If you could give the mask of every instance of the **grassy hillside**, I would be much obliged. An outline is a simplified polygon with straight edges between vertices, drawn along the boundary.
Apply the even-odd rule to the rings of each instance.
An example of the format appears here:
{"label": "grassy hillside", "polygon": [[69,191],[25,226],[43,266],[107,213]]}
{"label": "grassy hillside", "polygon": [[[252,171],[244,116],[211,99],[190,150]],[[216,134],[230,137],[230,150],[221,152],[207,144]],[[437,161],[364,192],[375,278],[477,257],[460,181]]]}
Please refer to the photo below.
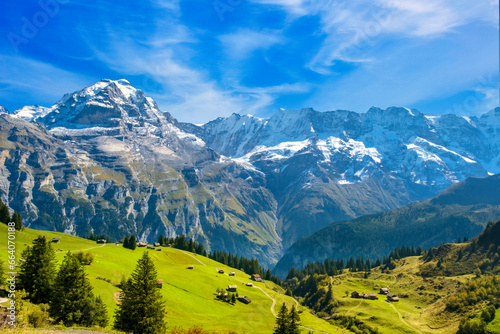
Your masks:
{"label": "grassy hillside", "polygon": [[469,243],[455,244],[444,244],[429,250],[424,259],[427,263],[421,267],[421,273],[425,276],[435,276],[439,275],[454,276],[470,273],[477,273],[500,274],[500,221],[493,223],[489,223],[483,232]]}
{"label": "grassy hillside", "polygon": [[[282,294],[281,288],[270,282],[256,283],[254,288],[243,285],[249,281],[249,275],[201,256],[170,248],[163,248],[162,251],[147,250],[154,259],[159,278],[164,280],[162,293],[167,305],[167,316],[168,327],[180,326],[186,328],[197,325],[209,330],[225,332],[234,331],[238,333],[271,333],[275,322],[272,309],[277,313],[280,305],[284,302],[289,306],[295,303],[293,299]],[[48,238],[61,237],[60,244],[52,244],[57,252],[57,261],[61,262],[66,252],[84,250],[93,254],[95,259],[93,265],[85,267],[97,295],[101,295],[108,308],[109,315],[113,316],[116,305],[116,293],[121,290],[114,285],[120,283],[123,276],[129,277],[144,249],[138,248],[134,251],[113,244],[101,245],[91,241],[59,233],[26,229],[16,235],[17,255],[39,235],[44,235]],[[216,288],[226,288],[230,284],[237,284],[239,295],[246,295],[253,301],[248,305],[238,302],[233,306],[215,299]],[[306,308],[300,307],[302,324],[316,331],[331,333],[342,333],[343,331],[325,321],[312,316]],[[5,242],[0,242],[0,259],[7,261],[7,248]],[[7,241],[7,227],[0,223],[0,238]],[[235,271],[236,277],[218,274],[216,269],[222,269],[226,272]],[[195,265],[194,270],[188,270],[187,265]]]}
{"label": "grassy hillside", "polygon": [[[482,325],[492,333],[500,333],[500,322],[498,317],[500,308],[500,276],[496,276],[500,271],[500,221],[493,223],[489,223],[482,233],[471,242],[446,244],[433,248],[421,257],[407,257],[395,261],[395,268],[391,270],[382,266],[372,269],[369,274],[364,272],[345,273],[337,276],[317,275],[315,281],[326,290],[329,283],[334,285],[333,291],[339,306],[335,310],[334,316],[339,323],[339,317],[355,317],[360,321],[382,333],[456,333],[461,323],[484,321]],[[291,278],[284,282],[287,287],[310,300],[316,289],[311,288],[311,276],[307,276],[299,283],[296,278]],[[377,294],[381,287],[388,287],[391,293],[396,295],[400,298],[398,302],[389,303],[384,296],[379,294],[379,300],[354,299],[349,295],[353,292]],[[486,317],[481,313],[487,309],[488,314],[496,313],[495,318]],[[316,272],[323,273],[322,268],[318,265]],[[311,293],[304,295],[303,291],[304,287]]]}
{"label": "grassy hillside", "polygon": [[[334,312],[333,317],[353,317],[382,334],[405,333],[412,333],[441,334],[456,333],[461,320],[476,317],[488,303],[488,299],[483,300],[459,310],[451,310],[448,306],[451,300],[462,292],[467,282],[474,282],[476,275],[471,274],[449,277],[442,276],[430,277],[420,276],[421,266],[427,263],[420,257],[408,257],[396,261],[396,268],[387,273],[379,267],[373,269],[366,279],[364,272],[345,273],[340,275],[331,277],[319,276],[320,284],[325,290],[330,281],[333,285],[333,292],[338,305]],[[361,293],[377,294],[379,300],[372,300],[351,298],[351,293],[355,291]],[[390,293],[397,295],[401,299],[397,302],[388,302],[385,295],[380,295],[379,290],[383,287],[388,287]],[[498,317],[500,309],[497,309],[497,318],[487,326],[495,333],[499,333],[500,322]]]}

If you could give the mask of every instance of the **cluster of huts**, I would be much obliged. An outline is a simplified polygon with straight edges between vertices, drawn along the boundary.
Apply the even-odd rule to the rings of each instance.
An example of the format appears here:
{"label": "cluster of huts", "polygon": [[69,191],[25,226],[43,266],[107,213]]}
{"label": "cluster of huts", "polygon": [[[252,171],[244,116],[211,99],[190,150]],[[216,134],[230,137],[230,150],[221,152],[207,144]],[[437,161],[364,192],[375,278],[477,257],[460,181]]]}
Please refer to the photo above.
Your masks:
{"label": "cluster of huts", "polygon": [[399,300],[399,296],[398,298],[395,294],[389,293],[389,288],[381,288],[379,293],[383,295],[386,295],[388,301],[393,302],[398,302]]}
{"label": "cluster of huts", "polygon": [[[351,298],[365,299],[372,300],[377,300],[379,299],[377,295],[372,293],[373,294],[363,293],[359,293],[355,291],[351,293]],[[389,293],[389,288],[381,288],[379,292],[379,294],[384,295],[386,295],[387,299],[387,301],[392,302],[398,302],[399,300],[399,296],[398,298],[395,294]]]}
{"label": "cluster of huts", "polygon": [[359,293],[355,291],[351,293],[351,298],[365,299],[372,300],[378,300],[378,296],[375,294],[371,294]]}
{"label": "cluster of huts", "polygon": [[[237,286],[235,285],[229,285],[227,289],[227,292],[224,293],[220,292],[217,294],[217,298],[223,300],[227,300],[228,294],[228,292],[238,292],[237,291]],[[246,304],[248,304],[252,301],[251,300],[249,297],[241,295],[237,295],[237,300]]]}
{"label": "cluster of huts", "polygon": [[[237,285],[228,285],[227,289],[225,290],[229,291],[224,293],[220,292],[218,293],[217,298],[222,300],[226,300],[229,292],[233,293],[237,292]],[[246,304],[250,304],[251,300],[249,297],[240,295],[238,297],[237,295],[237,300]],[[252,276],[251,274],[251,279],[256,282],[264,282],[259,274],[253,274]],[[253,282],[249,282],[245,284],[248,287],[253,287]],[[216,270],[220,274],[225,274],[224,270],[220,269]],[[235,276],[235,272],[231,272],[227,275],[230,276]]]}

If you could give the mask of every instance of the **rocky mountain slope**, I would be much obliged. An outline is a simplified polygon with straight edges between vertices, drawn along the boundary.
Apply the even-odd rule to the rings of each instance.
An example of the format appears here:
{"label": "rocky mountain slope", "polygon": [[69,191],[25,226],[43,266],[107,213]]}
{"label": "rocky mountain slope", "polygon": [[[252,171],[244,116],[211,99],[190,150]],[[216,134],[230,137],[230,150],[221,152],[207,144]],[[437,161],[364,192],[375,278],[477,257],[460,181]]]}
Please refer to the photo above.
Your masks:
{"label": "rocky mountain slope", "polygon": [[300,239],[289,248],[275,267],[274,272],[281,277],[285,276],[290,267],[302,268],[308,262],[321,261],[328,258],[345,258],[361,256],[372,259],[384,257],[392,250],[403,245],[427,248],[437,246],[441,243],[454,241],[466,237],[470,240],[482,231],[487,222],[500,219],[500,173],[486,178],[469,178],[449,188],[434,198],[383,213],[361,217],[354,220],[334,223],[305,238]]}
{"label": "rocky mountain slope", "polygon": [[184,233],[210,246],[250,257],[255,255],[265,264],[273,264],[293,242],[334,222],[393,209],[434,196],[451,185],[470,176],[486,176],[500,171],[500,108],[478,117],[467,118],[455,115],[431,116],[403,108],[371,109],[363,114],[343,110],[319,112],[312,109],[281,110],[268,119],[237,115],[217,119],[201,126],[177,122],[169,113],[160,111],[155,102],[124,80],[103,80],[82,90],[66,95],[52,107],[26,106],[9,115],[0,115],[0,198],[22,214],[27,225],[40,229],[53,229],[84,235],[91,232],[118,237],[133,233],[143,240],[154,241],[159,234],[176,235]]}
{"label": "rocky mountain slope", "polygon": [[257,256],[268,265],[278,258],[281,248],[276,230],[275,201],[270,191],[266,188],[263,174],[252,169],[248,169],[216,153],[198,138],[182,131],[172,124],[171,117],[159,111],[155,103],[124,81],[115,82],[106,80],[78,92],[66,96],[54,106],[39,113],[30,113],[41,123],[33,123],[6,115],[0,115],[0,188],[1,198],[22,215],[26,224],[32,228],[63,231],[80,235],[87,235],[92,232],[118,238],[135,233],[141,240],[156,241],[160,234],[171,235],[185,234],[215,248],[222,249],[251,257]]}

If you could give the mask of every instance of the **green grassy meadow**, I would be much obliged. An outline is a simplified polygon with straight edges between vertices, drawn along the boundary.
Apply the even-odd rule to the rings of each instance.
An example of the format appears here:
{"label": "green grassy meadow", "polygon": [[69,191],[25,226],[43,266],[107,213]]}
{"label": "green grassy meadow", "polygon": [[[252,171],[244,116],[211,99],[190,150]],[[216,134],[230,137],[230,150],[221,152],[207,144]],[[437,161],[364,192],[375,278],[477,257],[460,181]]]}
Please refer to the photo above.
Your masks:
{"label": "green grassy meadow", "polygon": [[[48,238],[59,237],[62,242],[53,245],[59,264],[67,251],[87,251],[94,255],[94,264],[85,267],[95,293],[103,298],[110,316],[110,330],[120,288],[114,286],[122,281],[122,277],[128,278],[134,269],[137,261],[145,250],[150,253],[155,262],[159,279],[163,279],[162,293],[167,306],[166,318],[169,328],[200,326],[209,331],[245,333],[272,333],[275,321],[271,308],[277,313],[283,302],[289,307],[296,304],[300,313],[304,334],[310,331],[328,333],[353,333],[314,316],[306,307],[301,306],[292,298],[284,295],[284,290],[272,282],[254,283],[254,287],[244,286],[250,279],[249,275],[202,256],[171,248],[164,248],[160,251],[138,248],[133,251],[114,244],[100,245],[92,241],[60,233],[26,229],[16,234],[17,255],[39,235],[44,235]],[[417,257],[409,257],[398,261],[398,266],[389,273],[383,273],[376,267],[366,279],[363,273],[346,273],[330,278],[335,298],[340,304],[335,311],[336,315],[354,316],[384,334],[415,333],[443,334],[456,332],[462,315],[445,312],[445,299],[456,290],[460,283],[473,277],[469,275],[450,277],[439,277],[425,278],[417,274],[422,261]],[[234,305],[220,301],[216,297],[216,290],[234,284],[238,286],[238,294],[247,296],[253,301],[248,305],[238,302]],[[389,287],[391,292],[401,297],[398,303],[388,303],[384,295],[379,295],[379,300],[354,299],[350,297],[351,292],[377,293],[381,287]],[[494,332],[500,332],[500,315],[497,309],[497,317],[487,327]],[[1,241],[0,246],[0,259],[7,261],[7,242]],[[0,239],[7,240],[7,226],[1,224],[0,229]],[[219,274],[216,269],[223,269],[226,274]],[[237,274],[233,277],[226,275],[232,271]],[[195,265],[193,270],[186,269],[190,265]]]}
{"label": "green grassy meadow", "polygon": [[[155,261],[158,277],[164,281],[162,293],[167,305],[166,320],[170,328],[177,326],[187,328],[197,325],[207,330],[225,332],[234,331],[238,333],[271,333],[276,322],[271,310],[274,301],[256,287],[247,287],[243,284],[250,281],[250,275],[223,265],[202,256],[171,248],[164,248],[160,251],[138,248],[133,251],[114,244],[100,245],[95,242],[61,233],[27,229],[16,233],[17,256],[20,257],[21,251],[39,235],[44,235],[48,238],[56,237],[61,238],[60,244],[53,244],[59,264],[66,252],[86,251],[94,254],[94,263],[90,266],[86,266],[86,271],[96,294],[101,296],[108,308],[108,313],[112,320],[116,306],[116,295],[121,290],[112,284],[121,282],[123,276],[128,278],[133,271],[138,260],[144,251],[148,251]],[[345,331],[311,315],[307,309],[299,306],[303,325],[317,331],[332,333],[344,333]],[[237,284],[239,295],[246,295],[253,301],[248,305],[238,302],[234,305],[217,300],[216,295],[216,288],[226,288],[231,284]],[[282,294],[281,288],[270,282],[253,283],[262,289],[277,302],[274,307],[276,314],[283,301],[289,306],[296,303],[293,299]],[[0,246],[0,257],[5,263],[7,259],[7,242],[1,241]],[[0,238],[7,240],[7,225],[0,224]],[[222,269],[226,272],[235,271],[235,277],[219,274],[216,269]],[[188,265],[195,265],[193,270],[187,269]]]}

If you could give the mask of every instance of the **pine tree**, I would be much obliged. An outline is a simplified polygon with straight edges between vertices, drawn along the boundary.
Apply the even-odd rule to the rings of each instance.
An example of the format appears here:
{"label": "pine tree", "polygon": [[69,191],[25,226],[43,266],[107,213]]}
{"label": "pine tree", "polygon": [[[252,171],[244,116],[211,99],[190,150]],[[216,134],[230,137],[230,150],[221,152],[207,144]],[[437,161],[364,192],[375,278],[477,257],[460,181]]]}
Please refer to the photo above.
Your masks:
{"label": "pine tree", "polygon": [[195,247],[193,238],[192,237],[189,241],[188,250],[190,252],[195,253]]}
{"label": "pine tree", "polygon": [[17,230],[21,230],[23,226],[22,223],[22,217],[16,212],[14,212],[12,216],[12,217],[11,221],[15,223],[15,229]]}
{"label": "pine tree", "polygon": [[28,294],[30,300],[34,303],[47,303],[50,301],[52,294],[52,288],[56,274],[55,265],[55,255],[50,243],[44,236],[40,236],[33,241],[33,246],[28,246],[22,253],[21,257],[26,260],[20,265],[19,274],[19,288],[25,290]]}
{"label": "pine tree", "polygon": [[8,224],[10,220],[10,213],[8,208],[0,199],[0,222],[6,224]]}
{"label": "pine tree", "polygon": [[105,327],[108,321],[106,308],[101,299],[93,297],[93,289],[87,277],[83,266],[75,255],[68,251],[65,257],[57,275],[55,282],[55,288],[51,299],[49,312],[56,322],[62,321],[66,326],[71,326],[74,324],[89,326],[97,325]]}
{"label": "pine tree", "polygon": [[236,303],[236,296],[237,295],[233,294],[231,296],[231,303],[234,304]]}
{"label": "pine tree", "polygon": [[132,235],[130,238],[129,247],[131,250],[135,250],[137,246],[137,241],[135,235]]}
{"label": "pine tree", "polygon": [[127,235],[124,239],[123,243],[123,247],[129,249],[130,249],[130,240],[128,236]]}
{"label": "pine tree", "polygon": [[295,307],[295,305],[293,305],[288,315],[288,328],[287,333],[290,334],[299,334],[301,333],[300,326],[300,317]]}
{"label": "pine tree", "polygon": [[285,303],[284,302],[278,313],[278,315],[276,321],[276,326],[273,333],[276,334],[288,334],[289,326],[289,319],[288,310]]}
{"label": "pine tree", "polygon": [[153,262],[146,251],[138,262],[136,267],[130,278],[125,286],[121,303],[118,308],[115,315],[115,328],[119,330],[136,334],[155,334],[165,332],[166,324],[164,320],[165,310],[165,306],[160,292],[157,288],[157,272]]}

